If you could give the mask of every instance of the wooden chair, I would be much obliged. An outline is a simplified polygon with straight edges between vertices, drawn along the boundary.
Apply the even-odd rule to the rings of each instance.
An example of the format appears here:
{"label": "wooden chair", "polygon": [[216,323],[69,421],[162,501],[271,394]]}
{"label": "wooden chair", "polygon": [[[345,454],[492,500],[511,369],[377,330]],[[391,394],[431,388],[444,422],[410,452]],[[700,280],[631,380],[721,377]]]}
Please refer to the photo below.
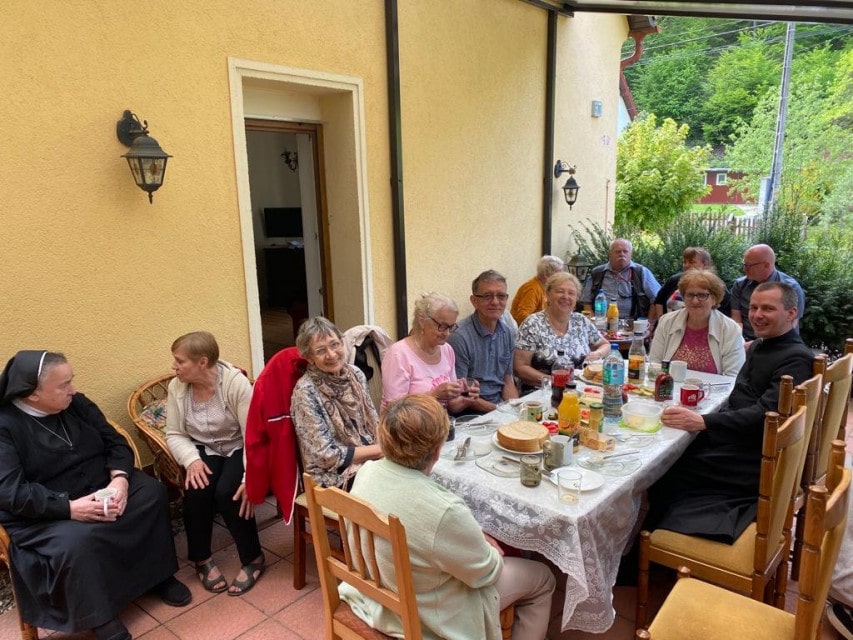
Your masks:
{"label": "wooden chair", "polygon": [[[316,548],[311,520],[307,493],[303,485],[301,492],[295,497],[293,513],[294,565],[293,578],[293,586],[295,590],[301,590],[306,583],[307,544],[315,545],[315,554]],[[337,530],[339,526],[337,513],[324,507],[322,511],[326,529]],[[330,552],[339,560],[344,561],[343,551],[333,545]],[[304,473],[301,477],[306,477]]]}
{"label": "wooden chair", "polygon": [[[354,614],[348,605],[339,598],[338,581],[348,583],[365,595],[397,614],[401,620],[405,638],[409,640],[421,640],[422,633],[412,577],[405,527],[395,515],[382,516],[368,503],[337,488],[319,488],[308,473],[303,475],[324,605],[326,636],[327,640],[385,639],[390,637],[370,627]],[[384,586],[376,555],[376,538],[385,541],[391,547],[396,592]],[[338,514],[339,532],[344,551],[344,561],[331,554],[327,528],[322,524],[326,510]],[[514,619],[514,607],[509,607],[500,614],[502,637],[509,640]]]}
{"label": "wooden chair", "polygon": [[140,436],[149,447],[154,457],[154,468],[156,477],[182,495],[184,486],[184,470],[173,457],[168,447],[165,436],[165,405],[169,384],[175,373],[168,373],[146,381],[136,388],[128,399],[127,409],[130,417],[137,429]]}
{"label": "wooden chair", "polygon": [[798,579],[805,521],[802,517],[806,494],[810,485],[823,483],[828,466],[832,441],[837,437],[843,440],[847,411],[853,378],[853,343],[850,352],[827,367],[825,357],[821,363],[816,362],[815,371],[822,373],[821,405],[808,446],[801,484],[802,490],[795,501],[794,512],[796,519],[791,576],[794,580]]}
{"label": "wooden chair", "polygon": [[[818,640],[821,636],[820,625],[831,578],[846,527],[851,471],[836,464],[833,481],[824,486],[815,485],[809,490],[805,516],[806,524],[802,576],[798,584],[799,594],[795,615],[698,580],[679,578],[648,630],[638,629],[634,637],[638,640],[727,640],[734,637],[744,640]],[[679,570],[680,578],[688,577],[689,571],[685,566]],[[840,459],[843,465],[843,443],[839,442]]]}
{"label": "wooden chair", "polygon": [[[12,563],[10,553],[11,538],[1,524],[0,527],[0,561],[12,572]],[[139,453],[135,443],[126,430],[115,422],[108,420],[109,424],[121,435],[126,439],[133,453],[134,459],[134,468],[141,469],[141,461]],[[24,621],[20,615],[20,609],[18,611],[19,626],[22,640],[38,640],[38,628]],[[12,582],[13,597],[18,598],[14,592],[14,582]]]}
{"label": "wooden chair", "polygon": [[685,565],[697,577],[730,589],[750,594],[755,600],[772,601],[778,607],[783,607],[787,581],[787,564],[790,545],[790,522],[795,488],[802,472],[806,407],[801,407],[780,426],[780,418],[777,412],[766,412],[761,468],[757,518],[732,545],[660,529],[640,533],[639,573],[636,615],[636,628],[646,627],[647,618],[649,566],[652,561],[675,569]]}

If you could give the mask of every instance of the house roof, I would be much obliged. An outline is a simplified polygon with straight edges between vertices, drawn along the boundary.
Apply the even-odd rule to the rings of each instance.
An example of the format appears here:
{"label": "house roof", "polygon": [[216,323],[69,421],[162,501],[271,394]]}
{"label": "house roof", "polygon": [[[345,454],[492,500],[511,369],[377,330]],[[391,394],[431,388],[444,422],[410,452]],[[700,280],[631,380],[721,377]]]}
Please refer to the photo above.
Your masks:
{"label": "house roof", "polygon": [[793,3],[787,3],[781,0],[759,0],[751,2],[736,0],[726,0],[711,2],[700,0],[687,1],[665,0],[536,0],[537,4],[546,5],[556,9],[562,13],[585,12],[594,12],[649,15],[674,15],[704,17],[719,17],[763,19],[786,21],[853,23],[853,2],[846,0],[797,0]]}

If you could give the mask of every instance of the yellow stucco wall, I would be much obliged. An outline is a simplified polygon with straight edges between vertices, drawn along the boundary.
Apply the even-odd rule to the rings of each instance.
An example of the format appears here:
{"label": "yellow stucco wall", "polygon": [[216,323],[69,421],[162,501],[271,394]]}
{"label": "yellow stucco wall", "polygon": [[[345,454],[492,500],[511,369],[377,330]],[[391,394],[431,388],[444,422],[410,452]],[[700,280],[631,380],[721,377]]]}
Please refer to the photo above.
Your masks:
{"label": "yellow stucco wall", "polygon": [[[126,425],[125,400],[136,384],[168,369],[170,341],[187,331],[206,327],[218,337],[225,359],[250,366],[249,319],[240,226],[228,59],[236,58],[357,78],[363,84],[364,169],[370,248],[373,320],[394,332],[395,314],[383,1],[379,0],[261,0],[251,3],[154,0],[129,9],[107,0],[74,0],[58,3],[7,0],[0,5],[0,77],[3,138],[0,160],[0,257],[4,285],[0,291],[0,361],[22,348],[64,349],[76,369],[78,385],[112,417]],[[409,300],[422,290],[439,289],[455,297],[466,314],[470,279],[480,270],[494,266],[508,275],[511,291],[532,273],[540,249],[547,13],[521,0],[400,0],[400,19],[404,180]],[[613,206],[603,186],[614,175],[615,143],[599,145],[601,135],[615,135],[619,46],[625,34],[624,16],[559,17],[560,64],[558,82],[557,155],[577,165],[582,192],[575,212],[596,219]],[[149,121],[151,133],[171,155],[164,184],[150,206],[144,193],[134,187],[114,125],[126,108]],[[363,284],[359,273],[333,272],[336,313],[354,319]],[[568,211],[554,183],[554,252],[565,252]],[[353,182],[350,156],[326,157],[327,181]],[[332,234],[332,250],[343,256],[358,251],[357,239],[336,229]],[[343,120],[350,106],[330,94],[319,99],[321,112]],[[605,117],[594,122],[588,115],[592,97],[605,99]],[[337,201],[331,188],[330,207],[342,207],[351,219],[356,203]]]}
{"label": "yellow stucco wall", "polygon": [[[369,94],[365,117],[372,134],[367,141],[368,177],[375,228],[388,227],[387,158],[384,22],[382,2],[306,1],[237,3],[153,1],[131,9],[106,1],[50,3],[11,0],[0,5],[0,83],[8,97],[0,106],[4,137],[0,162],[3,281],[0,304],[1,360],[22,348],[45,347],[64,350],[75,367],[79,386],[111,416],[126,424],[125,401],[135,384],[168,369],[170,343],[178,334],[198,328],[211,329],[220,342],[224,359],[250,364],[245,281],[236,201],[234,151],[231,133],[227,58],[234,56],[361,77]],[[134,186],[115,134],[115,122],[128,107],[149,121],[151,133],[171,155],[164,185],[150,206],[144,193]],[[377,261],[377,281],[387,282],[389,259]],[[379,319],[389,323],[394,311],[386,298]]]}

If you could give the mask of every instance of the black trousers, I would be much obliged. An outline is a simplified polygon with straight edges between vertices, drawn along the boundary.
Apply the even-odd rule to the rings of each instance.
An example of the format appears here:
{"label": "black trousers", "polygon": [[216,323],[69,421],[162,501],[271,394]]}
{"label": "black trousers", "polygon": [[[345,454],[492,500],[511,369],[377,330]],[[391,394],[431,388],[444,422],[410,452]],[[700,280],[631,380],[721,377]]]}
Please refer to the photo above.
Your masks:
{"label": "black trousers", "polygon": [[262,554],[255,518],[246,519],[238,515],[241,501],[232,499],[241,483],[244,471],[242,448],[236,451],[229,457],[207,454],[202,446],[197,446],[201,459],[213,473],[208,477],[209,485],[202,489],[187,489],[184,495],[183,508],[188,547],[188,556],[190,561],[199,562],[211,557],[211,541],[214,516],[219,512],[235,542],[242,565],[246,565]]}

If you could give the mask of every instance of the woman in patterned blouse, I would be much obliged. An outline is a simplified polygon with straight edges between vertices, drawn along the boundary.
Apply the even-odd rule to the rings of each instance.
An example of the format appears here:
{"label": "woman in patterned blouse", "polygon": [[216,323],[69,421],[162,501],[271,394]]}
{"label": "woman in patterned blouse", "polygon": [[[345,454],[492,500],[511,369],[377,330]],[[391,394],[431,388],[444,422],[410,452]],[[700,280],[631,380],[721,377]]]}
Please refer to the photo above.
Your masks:
{"label": "woman in patterned blouse", "polygon": [[524,391],[538,387],[543,374],[550,374],[560,351],[578,365],[592,352],[599,357],[606,356],[610,348],[609,342],[603,338],[589,319],[574,311],[581,287],[577,277],[566,272],[560,272],[549,277],[545,285],[547,301],[545,310],[529,315],[519,328],[514,357],[514,373],[522,382]]}
{"label": "woman in patterned blouse", "polygon": [[318,316],[305,321],[300,328],[295,342],[299,352],[309,363],[306,372],[295,386],[292,397],[291,413],[299,444],[304,470],[312,475],[318,484],[348,489],[356,472],[364,461],[381,458],[381,451],[375,440],[378,417],[370,397],[365,376],[356,366],[347,363],[341,332],[329,319]]}

